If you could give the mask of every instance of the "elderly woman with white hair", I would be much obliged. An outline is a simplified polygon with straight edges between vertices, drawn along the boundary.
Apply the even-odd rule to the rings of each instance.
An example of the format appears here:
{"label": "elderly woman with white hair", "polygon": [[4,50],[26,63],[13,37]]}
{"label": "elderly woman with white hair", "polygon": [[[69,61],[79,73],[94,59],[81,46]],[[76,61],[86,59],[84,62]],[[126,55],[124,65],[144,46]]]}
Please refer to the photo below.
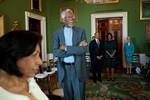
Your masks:
{"label": "elderly woman with white hair", "polygon": [[127,65],[126,69],[127,67],[127,74],[131,74],[132,72],[131,71],[132,65],[133,57],[132,57],[134,53],[134,45],[132,41],[131,42],[131,37],[129,36],[128,35],[126,43],[124,45],[124,51]]}

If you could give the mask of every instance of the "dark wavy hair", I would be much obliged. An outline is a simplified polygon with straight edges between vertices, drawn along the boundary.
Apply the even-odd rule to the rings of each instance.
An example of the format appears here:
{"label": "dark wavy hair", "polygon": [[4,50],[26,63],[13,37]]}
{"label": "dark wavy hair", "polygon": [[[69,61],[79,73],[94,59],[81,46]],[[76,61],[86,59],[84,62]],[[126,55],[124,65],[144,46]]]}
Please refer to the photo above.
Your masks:
{"label": "dark wavy hair", "polygon": [[8,73],[9,74],[18,76],[22,76],[22,74],[19,70],[17,65],[16,64],[17,60],[18,60],[24,57],[31,55],[35,50],[37,44],[40,44],[42,38],[41,34],[36,33],[29,31],[22,30],[18,30],[16,31],[12,31],[7,33],[3,36],[0,39],[0,70],[2,70]]}
{"label": "dark wavy hair", "polygon": [[108,32],[110,33],[107,33],[107,40],[109,35],[110,35],[112,40],[113,36],[112,33]]}

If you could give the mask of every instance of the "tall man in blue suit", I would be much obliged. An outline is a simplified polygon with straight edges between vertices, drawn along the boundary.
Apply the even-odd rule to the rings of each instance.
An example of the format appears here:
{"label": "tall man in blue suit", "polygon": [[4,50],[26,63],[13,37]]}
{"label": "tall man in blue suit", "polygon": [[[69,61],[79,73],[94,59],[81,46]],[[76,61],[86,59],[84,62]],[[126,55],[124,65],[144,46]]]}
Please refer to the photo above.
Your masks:
{"label": "tall man in blue suit", "polygon": [[64,25],[57,30],[53,35],[53,50],[54,56],[58,58],[57,69],[58,67],[58,79],[60,83],[63,88],[64,94],[64,100],[85,100],[85,81],[87,78],[85,60],[85,55],[87,46],[86,37],[85,31],[81,28],[74,26],[75,15],[72,9],[66,9],[61,12],[61,18]]}

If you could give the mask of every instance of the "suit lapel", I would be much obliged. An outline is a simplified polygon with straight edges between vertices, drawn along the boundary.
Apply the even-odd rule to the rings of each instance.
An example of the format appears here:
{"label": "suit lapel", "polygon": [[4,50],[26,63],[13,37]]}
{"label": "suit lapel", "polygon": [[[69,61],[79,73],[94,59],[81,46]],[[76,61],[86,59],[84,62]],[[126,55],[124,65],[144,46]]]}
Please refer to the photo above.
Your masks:
{"label": "suit lapel", "polygon": [[73,46],[76,45],[77,41],[77,33],[75,29],[75,27],[73,27],[72,30],[73,30],[73,34],[72,38]]}
{"label": "suit lapel", "polygon": [[63,26],[60,30],[60,44],[65,44],[65,40],[64,33],[64,28]]}

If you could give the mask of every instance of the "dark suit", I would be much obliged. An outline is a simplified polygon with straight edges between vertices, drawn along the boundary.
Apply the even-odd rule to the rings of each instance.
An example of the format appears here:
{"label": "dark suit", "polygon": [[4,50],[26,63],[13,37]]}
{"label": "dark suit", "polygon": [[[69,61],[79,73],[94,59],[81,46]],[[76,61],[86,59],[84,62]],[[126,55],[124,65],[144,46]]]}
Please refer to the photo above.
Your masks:
{"label": "dark suit", "polygon": [[103,62],[103,57],[101,59],[97,59],[97,56],[103,56],[104,50],[103,47],[104,49],[104,42],[102,41],[100,41],[99,45],[97,44],[95,39],[94,39],[90,42],[89,47],[89,49],[91,61],[91,67],[93,75],[93,81],[96,82],[96,80],[101,81],[101,69]]}
{"label": "dark suit", "polygon": [[[85,98],[85,93],[84,95],[85,89],[84,91],[85,85],[84,83],[87,78],[86,67],[85,63],[85,59],[86,47],[80,46],[79,45],[81,41],[86,40],[86,38],[85,31],[83,29],[74,26],[73,29],[72,27],[73,33],[72,39],[73,46],[67,46],[67,51],[63,51],[59,49],[59,48],[61,44],[65,44],[64,29],[64,27],[59,28],[55,33],[54,31],[53,38],[53,52],[55,57],[58,57],[58,61],[57,65],[58,71],[58,78],[59,82],[63,88],[64,90],[64,92],[65,100],[72,100],[73,96],[74,98],[75,96],[76,100],[84,100]],[[67,67],[67,65],[63,64],[64,58],[69,56],[74,56],[75,61],[73,65],[73,67]],[[74,78],[74,83],[70,83],[67,78],[69,77],[73,77],[78,78],[75,80]],[[72,84],[71,86],[67,84]],[[79,85],[78,83],[79,80]],[[77,92],[77,96],[76,94]]]}

